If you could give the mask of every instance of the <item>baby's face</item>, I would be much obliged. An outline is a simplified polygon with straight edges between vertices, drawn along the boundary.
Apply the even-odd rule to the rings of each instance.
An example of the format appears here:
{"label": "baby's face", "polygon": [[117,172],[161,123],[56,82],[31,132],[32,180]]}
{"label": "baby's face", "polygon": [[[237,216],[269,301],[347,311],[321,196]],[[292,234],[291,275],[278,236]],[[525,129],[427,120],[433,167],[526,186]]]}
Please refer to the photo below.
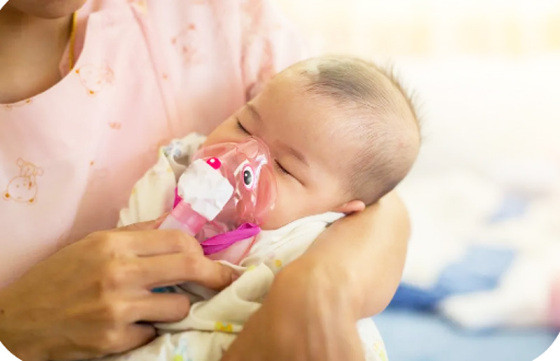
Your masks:
{"label": "baby's face", "polygon": [[342,141],[335,130],[340,128],[333,123],[340,120],[335,114],[336,109],[328,100],[303,93],[303,81],[298,79],[296,75],[282,74],[275,77],[259,95],[227,119],[208,136],[204,146],[225,142],[238,142],[254,136],[264,141],[270,149],[278,190],[278,194],[275,206],[265,223],[260,226],[264,229],[275,229],[299,218],[328,211],[352,212],[362,210],[364,204],[358,201],[349,202],[348,195],[345,190],[349,180],[345,179],[348,168],[346,162],[357,154],[357,147]]}

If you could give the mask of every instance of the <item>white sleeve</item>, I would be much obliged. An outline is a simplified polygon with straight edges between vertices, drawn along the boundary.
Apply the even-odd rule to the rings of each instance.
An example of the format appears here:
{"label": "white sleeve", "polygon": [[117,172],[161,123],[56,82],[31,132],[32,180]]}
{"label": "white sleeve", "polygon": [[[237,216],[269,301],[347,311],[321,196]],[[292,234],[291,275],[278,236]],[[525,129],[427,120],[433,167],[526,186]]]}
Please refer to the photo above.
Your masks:
{"label": "white sleeve", "polygon": [[152,220],[157,218],[166,212],[172,209],[174,199],[177,180],[180,175],[188,165],[193,155],[199,147],[204,142],[205,137],[195,133],[191,133],[185,137],[171,141],[170,144],[160,148],[157,162],[138,180],[133,188],[129,199],[128,206],[120,211],[118,225],[119,227],[129,225],[134,223]]}

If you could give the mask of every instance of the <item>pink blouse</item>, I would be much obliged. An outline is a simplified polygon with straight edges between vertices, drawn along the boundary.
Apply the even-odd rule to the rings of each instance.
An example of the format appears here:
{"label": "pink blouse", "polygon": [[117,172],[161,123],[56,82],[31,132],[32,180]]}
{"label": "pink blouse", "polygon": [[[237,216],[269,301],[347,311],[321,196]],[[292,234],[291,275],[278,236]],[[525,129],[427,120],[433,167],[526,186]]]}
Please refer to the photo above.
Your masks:
{"label": "pink blouse", "polygon": [[75,53],[76,64],[70,71],[66,54],[60,64],[62,80],[47,91],[16,103],[0,105],[0,288],[17,278],[34,264],[66,245],[96,230],[113,228],[117,222],[119,209],[125,206],[133,184],[155,162],[158,147],[176,137],[195,131],[206,134],[239,107],[260,88],[264,80],[296,59],[301,49],[293,33],[266,0],[89,0],[77,14]]}

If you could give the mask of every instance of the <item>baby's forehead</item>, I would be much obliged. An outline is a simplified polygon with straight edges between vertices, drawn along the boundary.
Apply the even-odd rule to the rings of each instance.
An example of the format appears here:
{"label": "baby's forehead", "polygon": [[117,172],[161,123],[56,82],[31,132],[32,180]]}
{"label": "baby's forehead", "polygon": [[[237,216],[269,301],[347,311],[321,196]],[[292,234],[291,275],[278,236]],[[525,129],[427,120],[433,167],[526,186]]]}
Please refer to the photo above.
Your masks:
{"label": "baby's forehead", "polygon": [[343,112],[340,108],[333,107],[328,117],[314,121],[311,127],[303,128],[313,136],[309,137],[309,141],[304,144],[305,150],[314,155],[313,159],[320,163],[325,169],[339,177],[344,177],[347,173],[349,168],[354,161],[360,154],[363,142],[357,140],[357,134],[354,129],[345,124]]}

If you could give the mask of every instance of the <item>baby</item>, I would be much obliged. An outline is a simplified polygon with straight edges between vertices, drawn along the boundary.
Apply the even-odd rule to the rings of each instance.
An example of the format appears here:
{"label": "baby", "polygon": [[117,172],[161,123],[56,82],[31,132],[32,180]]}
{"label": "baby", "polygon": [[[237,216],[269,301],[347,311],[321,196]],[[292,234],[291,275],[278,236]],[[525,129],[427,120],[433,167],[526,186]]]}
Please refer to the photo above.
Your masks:
{"label": "baby", "polygon": [[[286,264],[301,255],[326,226],[344,215],[361,211],[394,188],[409,171],[417,156],[420,144],[419,124],[412,104],[400,85],[388,74],[369,62],[354,58],[329,56],[311,59],[295,64],[275,76],[257,96],[225,121],[206,138],[192,134],[163,149],[159,162],[135,185],[128,208],[121,211],[121,225],[155,218],[172,207],[176,181],[197,148],[227,142],[242,142],[253,136],[262,140],[269,148],[277,186],[276,204],[260,227],[264,230],[259,234],[248,253],[235,267],[245,273],[229,287],[218,293],[207,293],[203,300],[192,305],[189,315],[180,322],[157,325],[163,335],[144,347],[111,359],[129,358],[136,360],[219,360],[247,319],[259,306],[271,285],[274,275]],[[364,343],[364,352],[367,360],[387,360],[383,343],[370,319],[361,321],[357,325]]]}
{"label": "baby", "polygon": [[365,206],[373,203],[396,186],[409,170],[417,156],[419,145],[419,131],[414,111],[398,84],[373,65],[359,59],[330,57],[313,59],[296,64],[276,76],[262,93],[225,121],[208,136],[203,146],[230,141],[241,141],[251,136],[260,137],[268,146],[275,162],[278,191],[277,202],[268,220],[260,226],[264,229],[275,229],[299,218],[328,211],[349,213],[363,210]]}

